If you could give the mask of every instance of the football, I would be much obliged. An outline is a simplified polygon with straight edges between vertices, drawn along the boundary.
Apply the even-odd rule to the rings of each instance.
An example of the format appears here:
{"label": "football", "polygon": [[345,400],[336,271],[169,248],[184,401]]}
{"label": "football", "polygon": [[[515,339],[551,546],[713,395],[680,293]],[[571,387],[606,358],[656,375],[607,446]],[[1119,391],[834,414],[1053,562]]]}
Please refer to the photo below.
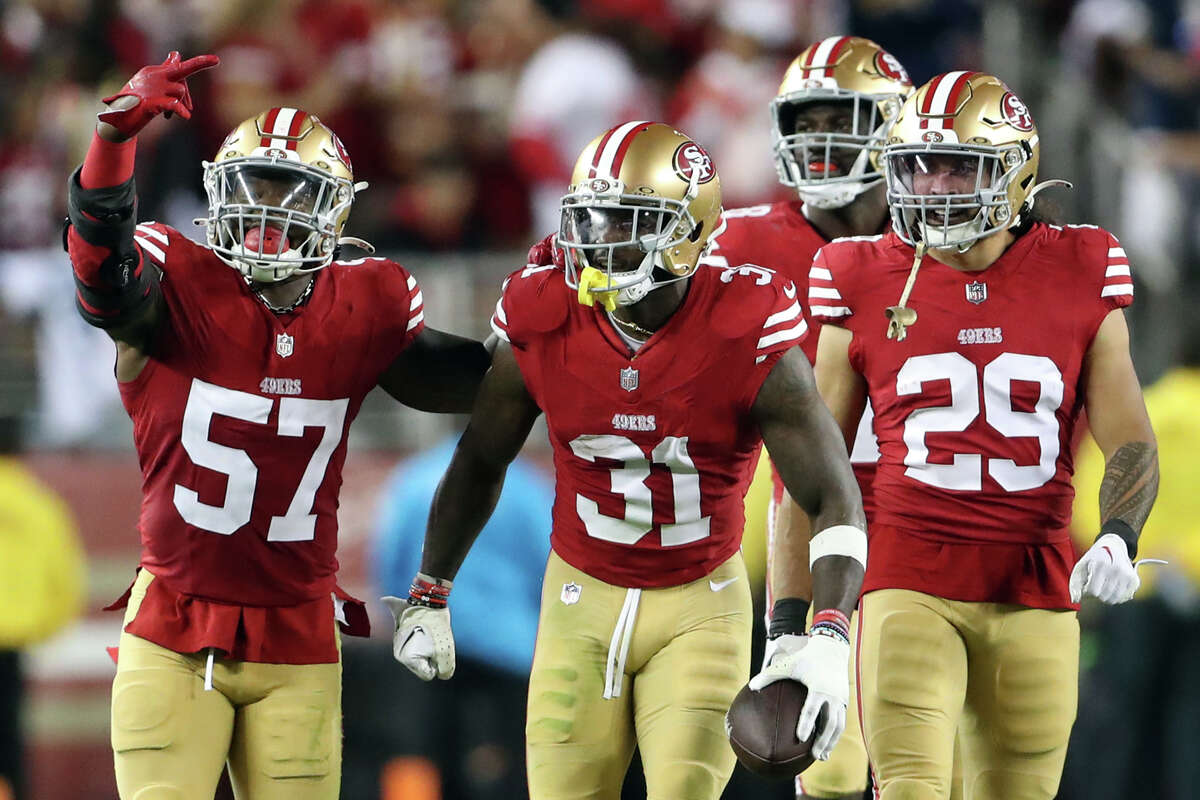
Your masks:
{"label": "football", "polygon": [[774,780],[790,778],[807,769],[813,762],[811,746],[820,727],[819,720],[809,741],[799,741],[796,736],[796,727],[809,690],[803,684],[790,680],[779,680],[756,692],[745,685],[735,698],[726,716],[726,728],[730,743],[740,763],[749,770],[762,777]]}

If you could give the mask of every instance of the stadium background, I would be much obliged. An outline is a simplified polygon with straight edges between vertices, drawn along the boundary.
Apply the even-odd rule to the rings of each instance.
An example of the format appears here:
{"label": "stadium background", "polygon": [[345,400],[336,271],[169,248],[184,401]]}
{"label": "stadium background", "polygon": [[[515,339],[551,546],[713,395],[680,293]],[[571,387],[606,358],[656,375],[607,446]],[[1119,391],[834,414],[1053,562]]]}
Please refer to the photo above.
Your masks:
{"label": "stadium background", "polygon": [[[1125,609],[1086,608],[1081,708],[1060,797],[1200,798],[1200,697],[1188,674],[1200,653],[1200,522],[1192,478],[1200,427],[1190,416],[1200,397],[1191,367],[1198,366],[1200,277],[1200,2],[1193,0],[644,0],[34,0],[0,5],[0,427],[20,435],[20,462],[64,501],[86,551],[86,596],[82,618],[22,652],[27,798],[115,799],[106,712],[112,667],[104,648],[116,642],[119,618],[99,610],[124,590],[136,562],[139,479],[129,428],[111,375],[112,343],[75,317],[68,261],[59,246],[67,175],[83,157],[100,98],[171,49],[220,54],[222,65],[194,80],[195,118],[155,123],[139,137],[137,172],[141,219],[158,219],[188,233],[205,210],[199,168],[234,123],[272,105],[296,105],[317,114],[341,135],[368,190],[356,203],[347,230],[409,267],[421,281],[434,326],[481,337],[502,276],[521,264],[527,246],[557,225],[557,208],[574,156],[593,135],[627,117],[671,121],[708,148],[722,176],[726,208],[784,198],[770,159],[767,105],[789,60],[811,41],[842,32],[872,37],[899,58],[918,85],[942,70],[973,67],[999,75],[1027,102],[1042,133],[1042,176],[1070,179],[1076,188],[1054,194],[1066,220],[1099,224],[1118,234],[1133,263],[1138,297],[1131,314],[1136,361],[1144,386],[1168,375],[1158,394],[1180,421],[1163,444],[1163,497],[1152,519],[1175,563]],[[403,410],[377,391],[352,429],[340,515],[343,585],[360,596],[377,597],[368,563],[381,489],[395,462],[440,442],[460,421]],[[413,723],[405,708],[372,701],[411,677],[388,659],[387,612],[372,605],[377,639],[346,645],[348,737],[345,798],[433,797],[453,780],[395,748],[354,760],[352,724],[380,731]],[[20,549],[30,494],[11,482],[0,484],[0,567]],[[788,790],[757,783],[742,773],[725,796],[784,797]],[[545,433],[534,432],[525,453],[546,464]]]}

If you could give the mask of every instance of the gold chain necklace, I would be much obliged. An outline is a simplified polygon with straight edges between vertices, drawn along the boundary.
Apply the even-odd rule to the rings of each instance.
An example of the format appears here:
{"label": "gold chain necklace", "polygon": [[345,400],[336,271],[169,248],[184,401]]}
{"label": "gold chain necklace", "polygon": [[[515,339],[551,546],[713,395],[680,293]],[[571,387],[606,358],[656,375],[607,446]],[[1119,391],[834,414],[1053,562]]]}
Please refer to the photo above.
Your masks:
{"label": "gold chain necklace", "polygon": [[642,327],[631,321],[622,320],[613,313],[609,313],[609,317],[615,322],[634,334],[648,338],[654,335],[655,332]]}

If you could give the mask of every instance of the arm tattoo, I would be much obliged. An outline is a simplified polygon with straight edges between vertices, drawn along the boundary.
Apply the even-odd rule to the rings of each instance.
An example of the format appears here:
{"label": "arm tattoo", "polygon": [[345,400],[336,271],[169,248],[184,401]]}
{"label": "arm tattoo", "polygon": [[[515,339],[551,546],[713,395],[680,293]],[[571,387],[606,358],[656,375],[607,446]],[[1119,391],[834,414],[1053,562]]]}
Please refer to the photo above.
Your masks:
{"label": "arm tattoo", "polygon": [[1149,514],[1157,494],[1159,482],[1159,474],[1156,445],[1148,442],[1131,442],[1121,446],[1108,460],[1099,493],[1101,524],[1116,518],[1126,523],[1136,532],[1140,532]]}

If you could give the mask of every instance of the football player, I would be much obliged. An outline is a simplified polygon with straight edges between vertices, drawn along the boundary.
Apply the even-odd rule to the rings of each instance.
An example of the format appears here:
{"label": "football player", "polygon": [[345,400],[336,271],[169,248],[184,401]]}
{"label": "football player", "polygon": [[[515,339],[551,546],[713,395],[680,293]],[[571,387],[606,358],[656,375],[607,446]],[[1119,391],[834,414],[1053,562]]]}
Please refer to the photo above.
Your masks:
{"label": "football player", "polygon": [[410,273],[386,258],[336,262],[337,247],[357,190],[349,157],[336,135],[313,115],[291,108],[274,108],[238,125],[203,170],[209,205],[203,246],[164,225],[137,222],[133,167],[137,133],[158,115],[191,116],[187,78],[218,63],[215,55],[182,60],[173,52],[163,64],[144,67],[106,104],[84,164],[70,178],[67,244],[76,279],[78,308],[87,321],[106,330],[116,342],[116,375],[133,430],[143,477],[140,570],[127,598],[112,700],[111,736],[119,794],[125,800],[149,798],[211,799],[226,762],[238,797],[331,800],[339,795],[341,749],[339,622],[359,636],[367,632],[364,609],[335,584],[338,495],[349,427],[367,393],[377,384],[405,404],[430,411],[467,411],[490,360],[482,344],[424,327],[422,294]]}
{"label": "football player", "polygon": [[[726,229],[716,238],[704,263],[719,266],[757,264],[779,270],[807,295],[808,273],[817,250],[834,238],[877,234],[884,230],[889,218],[879,158],[889,130],[913,84],[898,60],[875,43],[862,37],[834,36],[807,47],[789,66],[771,106],[774,156],[781,183],[798,191],[798,200],[725,210]],[[784,489],[777,470],[772,467],[773,491],[768,512],[768,623],[771,639],[787,634],[803,634],[807,626],[812,586],[807,571],[808,516],[790,513],[790,507],[780,502]],[[795,779],[798,798],[860,798],[868,785],[868,766],[855,711],[849,716],[846,730],[828,761],[819,761]],[[868,405],[851,452],[851,462],[860,487],[868,522],[872,511],[870,487],[877,456]],[[815,360],[818,336],[813,329],[801,347],[810,360]],[[779,524],[798,526],[793,535],[777,541],[774,533]],[[795,551],[780,551],[782,540],[797,546]]]}
{"label": "football player", "polygon": [[[1083,595],[1114,603],[1129,600],[1139,583],[1134,564],[1138,535],[1156,495],[1158,473],[1155,441],[1130,357],[1124,313],[1134,294],[1128,258],[1113,234],[1094,226],[1048,224],[1033,213],[1034,196],[1049,183],[1037,184],[1040,138],[1026,105],[996,77],[961,70],[936,76],[906,100],[884,151],[893,233],[832,243],[819,251],[810,274],[812,313],[823,322],[816,368],[819,387],[849,443],[867,398],[874,408],[879,447],[870,561],[859,611],[857,668],[863,732],[881,798],[923,800],[949,796],[956,728],[961,749],[963,789],[967,799],[1052,798],[1057,790],[1077,701],[1079,630],[1075,612]],[[1073,434],[1084,410],[1108,464],[1100,499],[1102,527],[1092,548],[1075,564],[1069,534]]]}
{"label": "football player", "polygon": [[718,798],[735,764],[724,727],[724,714],[749,673],[751,596],[739,546],[744,521],[742,499],[762,442],[771,447],[784,482],[813,517],[813,601],[825,623],[799,647],[778,658],[778,668],[810,687],[800,726],[822,755],[832,748],[844,724],[848,687],[848,616],[853,608],[867,551],[860,497],[838,432],[816,393],[808,361],[797,346],[807,332],[794,281],[758,266],[707,267],[698,265],[721,217],[719,179],[708,154],[691,139],[661,123],[629,122],[605,132],[583,149],[561,208],[560,245],[566,268],[530,266],[509,276],[491,323],[502,341],[431,512],[422,564],[407,600],[389,599],[396,613],[395,656],[422,679],[449,678],[455,666],[448,603],[452,579],[495,502],[505,471],[539,414],[545,413],[554,453],[557,488],[526,726],[531,798],[617,798],[635,746],[640,749],[650,798]]}

